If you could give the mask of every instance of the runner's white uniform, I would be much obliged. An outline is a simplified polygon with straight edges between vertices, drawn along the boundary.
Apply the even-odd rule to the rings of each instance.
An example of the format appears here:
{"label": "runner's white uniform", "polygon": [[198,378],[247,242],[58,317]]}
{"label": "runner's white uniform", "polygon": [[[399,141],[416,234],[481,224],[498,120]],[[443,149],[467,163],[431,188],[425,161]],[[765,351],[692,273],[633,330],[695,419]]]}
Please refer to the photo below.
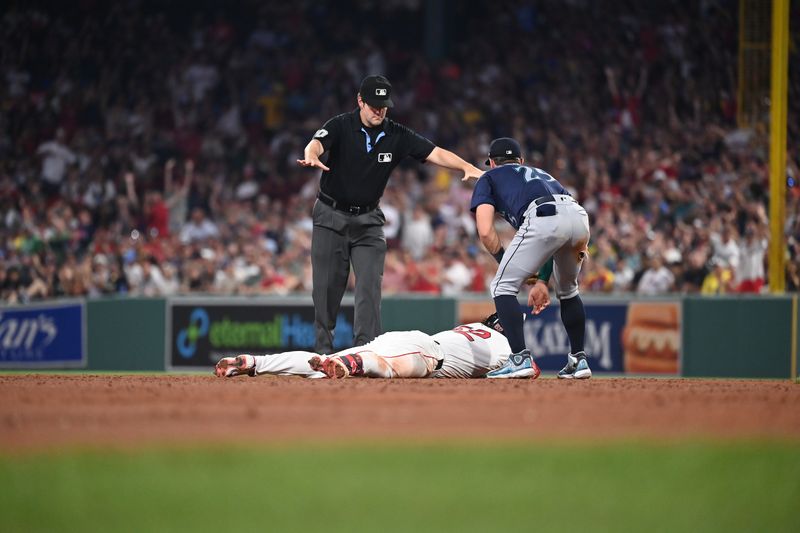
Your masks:
{"label": "runner's white uniform", "polygon": [[[379,372],[367,372],[367,377],[416,378],[426,377],[449,378],[461,378],[480,377],[503,364],[510,353],[510,347],[505,337],[496,331],[480,323],[471,323],[432,335],[416,331],[391,332],[381,335],[366,345],[343,350],[332,355],[339,356],[358,353],[362,358],[375,359],[380,365],[365,365],[365,369],[376,368]],[[295,351],[254,357],[256,374],[285,375],[295,375],[316,378],[326,376],[309,368],[308,360],[316,353],[303,351]],[[438,371],[434,368],[442,358],[442,366]]]}
{"label": "runner's white uniform", "polygon": [[467,378],[482,377],[487,373],[503,365],[511,352],[510,346],[505,336],[481,323],[473,323],[459,326],[451,330],[438,333],[432,336],[439,343],[445,356],[442,368],[434,373],[432,377],[441,378]]}

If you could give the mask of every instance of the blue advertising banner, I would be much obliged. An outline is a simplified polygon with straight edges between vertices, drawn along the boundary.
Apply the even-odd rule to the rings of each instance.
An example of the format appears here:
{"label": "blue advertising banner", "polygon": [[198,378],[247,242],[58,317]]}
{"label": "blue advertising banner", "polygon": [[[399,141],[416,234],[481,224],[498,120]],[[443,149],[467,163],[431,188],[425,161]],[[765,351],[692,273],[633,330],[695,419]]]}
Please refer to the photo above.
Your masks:
{"label": "blue advertising banner", "polygon": [[[199,300],[188,302],[177,300],[170,302],[168,309],[168,344],[166,352],[167,369],[210,368],[221,358],[245,353],[256,354],[268,354],[296,350],[313,351],[315,342],[313,305],[281,304],[271,303],[253,304],[246,301],[238,302],[234,300]],[[334,350],[343,349],[353,345],[353,326],[354,310],[352,305],[342,304],[334,333]]]}
{"label": "blue advertising banner", "polygon": [[82,367],[86,366],[85,331],[85,314],[83,302],[0,308],[0,367],[13,367],[17,368],[34,367]]}
{"label": "blue advertising banner", "polygon": [[[628,307],[627,303],[602,305],[590,304],[585,306],[587,318],[586,324],[585,349],[593,372],[624,373],[622,338]],[[527,314],[524,330],[526,344],[534,356],[536,362],[543,371],[558,371],[566,364],[566,356],[570,351],[569,340],[560,318],[560,306],[552,305],[538,315],[532,316],[530,307],[524,308]]]}

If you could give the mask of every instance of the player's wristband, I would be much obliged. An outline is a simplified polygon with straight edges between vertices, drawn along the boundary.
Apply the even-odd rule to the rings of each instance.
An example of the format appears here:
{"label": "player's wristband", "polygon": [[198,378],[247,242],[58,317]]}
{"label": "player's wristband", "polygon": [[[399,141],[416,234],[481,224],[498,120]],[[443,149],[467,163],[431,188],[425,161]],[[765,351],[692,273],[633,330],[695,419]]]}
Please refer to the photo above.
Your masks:
{"label": "player's wristband", "polygon": [[553,270],[553,258],[551,257],[540,269],[538,275],[538,279],[546,283],[548,282],[552,274]]}
{"label": "player's wristband", "polygon": [[497,262],[499,264],[501,263],[505,250],[505,248],[501,246],[497,253],[492,254],[494,258]]}

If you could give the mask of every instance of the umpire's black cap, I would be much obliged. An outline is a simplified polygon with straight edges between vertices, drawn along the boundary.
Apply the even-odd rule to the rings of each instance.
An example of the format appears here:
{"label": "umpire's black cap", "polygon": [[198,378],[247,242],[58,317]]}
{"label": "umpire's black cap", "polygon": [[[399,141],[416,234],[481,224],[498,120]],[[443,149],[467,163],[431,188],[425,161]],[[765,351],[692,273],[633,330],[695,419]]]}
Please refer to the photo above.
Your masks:
{"label": "umpire's black cap", "polygon": [[369,105],[373,107],[380,108],[384,107],[391,108],[394,106],[392,99],[391,100],[392,87],[390,83],[385,77],[378,75],[370,75],[362,80],[359,91],[362,100]]}
{"label": "umpire's black cap", "polygon": [[486,166],[490,164],[490,159],[498,157],[513,159],[514,158],[521,158],[521,149],[519,143],[512,138],[506,137],[502,137],[493,140],[490,145],[489,154],[488,153],[489,158],[485,162]]}

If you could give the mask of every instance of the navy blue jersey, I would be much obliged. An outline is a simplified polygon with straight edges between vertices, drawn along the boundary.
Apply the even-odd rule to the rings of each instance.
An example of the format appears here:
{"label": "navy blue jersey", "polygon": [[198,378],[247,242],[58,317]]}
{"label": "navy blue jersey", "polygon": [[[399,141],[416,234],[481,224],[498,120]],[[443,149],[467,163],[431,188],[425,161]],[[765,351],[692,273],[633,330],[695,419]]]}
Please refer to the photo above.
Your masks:
{"label": "navy blue jersey", "polygon": [[541,169],[515,164],[506,164],[497,167],[485,173],[477,182],[473,192],[470,209],[473,213],[480,204],[489,204],[494,206],[496,211],[517,230],[520,226],[526,210],[531,202],[540,197],[557,194],[564,195],[570,194],[555,178]]}

